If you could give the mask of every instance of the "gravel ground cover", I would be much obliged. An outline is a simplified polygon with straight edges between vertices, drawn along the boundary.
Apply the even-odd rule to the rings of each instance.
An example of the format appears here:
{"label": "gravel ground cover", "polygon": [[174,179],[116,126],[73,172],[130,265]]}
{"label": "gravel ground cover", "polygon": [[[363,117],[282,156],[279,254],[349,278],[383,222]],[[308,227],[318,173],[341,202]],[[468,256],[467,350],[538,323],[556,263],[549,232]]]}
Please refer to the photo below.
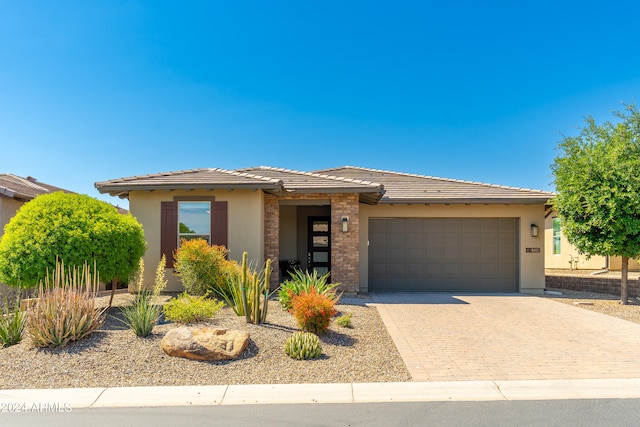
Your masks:
{"label": "gravel ground cover", "polygon": [[[332,324],[328,333],[321,337],[323,353],[320,359],[300,361],[289,358],[283,351],[285,340],[298,329],[292,316],[282,310],[276,301],[269,302],[268,325],[249,325],[225,306],[207,326],[245,330],[250,333],[250,344],[241,357],[233,361],[217,362],[206,362],[166,356],[159,344],[165,333],[178,325],[170,323],[155,326],[151,338],[138,338],[120,322],[119,307],[112,307],[103,326],[87,338],[58,349],[39,349],[32,347],[27,337],[17,345],[0,350],[0,389],[113,387],[291,383],[396,382],[412,380],[375,307],[365,305],[366,300],[359,298],[343,298],[337,308],[342,313],[353,312],[352,328],[345,328]],[[129,294],[117,296],[117,304],[126,304]]]}
{"label": "gravel ground cover", "polygon": [[543,297],[585,309],[616,317],[636,323],[640,323],[640,298],[630,298],[628,305],[619,304],[620,296],[601,293],[568,290],[564,289],[549,289],[549,290],[562,293],[562,295],[546,295]]}

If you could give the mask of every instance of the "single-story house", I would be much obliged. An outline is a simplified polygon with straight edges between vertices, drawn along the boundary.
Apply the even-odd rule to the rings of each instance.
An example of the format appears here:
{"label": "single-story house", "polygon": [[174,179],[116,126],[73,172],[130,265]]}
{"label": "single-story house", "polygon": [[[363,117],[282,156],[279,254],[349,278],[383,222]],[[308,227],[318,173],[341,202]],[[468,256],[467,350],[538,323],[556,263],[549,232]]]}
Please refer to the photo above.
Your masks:
{"label": "single-story house", "polygon": [[25,178],[11,174],[0,174],[0,238],[4,233],[4,227],[16,213],[22,205],[39,195],[51,193],[58,191],[70,192],[69,191],[58,187],[40,182],[36,179],[30,176]]}
{"label": "single-story house", "polygon": [[[607,270],[617,271],[621,270],[622,261],[621,257],[593,256],[589,258],[578,251],[577,248],[570,243],[562,232],[562,227],[561,220],[553,209],[548,209],[545,218],[545,266],[547,269],[598,270],[609,269]],[[640,261],[631,259],[629,262],[629,269],[635,271],[640,270]]]}
{"label": "single-story house", "polygon": [[[200,237],[228,247],[230,259],[240,259],[243,250],[259,262],[270,259],[324,272],[330,271],[332,281],[340,283],[347,292],[428,291],[541,293],[545,287],[544,264],[544,233],[538,231],[544,222],[547,203],[552,193],[541,191],[358,167],[347,166],[311,172],[305,172],[269,167],[257,167],[235,170],[207,168],[114,179],[94,184],[100,192],[129,199],[131,212],[143,226],[148,245],[144,260],[148,270],[156,267],[163,253],[167,256],[169,269],[172,265],[172,254],[182,238]],[[181,290],[180,279],[169,273],[169,290]],[[285,271],[275,268],[271,284],[276,287]]]}

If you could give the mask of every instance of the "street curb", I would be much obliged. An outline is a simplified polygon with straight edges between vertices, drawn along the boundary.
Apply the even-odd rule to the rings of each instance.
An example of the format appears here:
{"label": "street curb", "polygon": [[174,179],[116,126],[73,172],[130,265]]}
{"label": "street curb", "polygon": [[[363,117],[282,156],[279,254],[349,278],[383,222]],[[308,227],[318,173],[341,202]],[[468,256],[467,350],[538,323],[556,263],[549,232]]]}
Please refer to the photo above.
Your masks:
{"label": "street curb", "polygon": [[76,409],[101,408],[227,405],[268,404],[405,402],[484,401],[517,400],[556,400],[563,399],[640,398],[640,378],[626,379],[544,380],[524,381],[463,381],[439,382],[371,383],[286,384],[232,385],[160,387],[133,387],[15,390],[0,390],[0,408],[26,410],[43,407]]}

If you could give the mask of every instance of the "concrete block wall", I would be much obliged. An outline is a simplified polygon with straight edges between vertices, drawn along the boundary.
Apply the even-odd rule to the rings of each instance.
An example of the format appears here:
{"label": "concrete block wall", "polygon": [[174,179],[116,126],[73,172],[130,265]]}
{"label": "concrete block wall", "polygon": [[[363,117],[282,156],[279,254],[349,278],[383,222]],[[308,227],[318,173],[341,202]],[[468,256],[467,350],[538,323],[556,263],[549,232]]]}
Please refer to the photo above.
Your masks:
{"label": "concrete block wall", "polygon": [[[620,295],[620,279],[599,277],[595,276],[567,276],[545,275],[545,288],[555,288],[582,291],[605,293],[616,295]],[[636,279],[632,279],[628,281],[628,292],[629,296],[634,297],[640,296],[640,282]]]}

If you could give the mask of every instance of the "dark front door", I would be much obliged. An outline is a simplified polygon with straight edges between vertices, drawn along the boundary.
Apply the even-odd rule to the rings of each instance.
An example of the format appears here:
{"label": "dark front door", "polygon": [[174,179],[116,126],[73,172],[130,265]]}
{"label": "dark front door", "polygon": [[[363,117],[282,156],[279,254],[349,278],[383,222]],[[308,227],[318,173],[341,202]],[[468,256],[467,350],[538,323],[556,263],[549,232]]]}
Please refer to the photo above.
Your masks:
{"label": "dark front door", "polygon": [[312,216],[308,218],[308,253],[307,266],[310,271],[315,270],[322,275],[328,273],[330,269],[330,254],[331,250],[330,229],[330,216]]}

